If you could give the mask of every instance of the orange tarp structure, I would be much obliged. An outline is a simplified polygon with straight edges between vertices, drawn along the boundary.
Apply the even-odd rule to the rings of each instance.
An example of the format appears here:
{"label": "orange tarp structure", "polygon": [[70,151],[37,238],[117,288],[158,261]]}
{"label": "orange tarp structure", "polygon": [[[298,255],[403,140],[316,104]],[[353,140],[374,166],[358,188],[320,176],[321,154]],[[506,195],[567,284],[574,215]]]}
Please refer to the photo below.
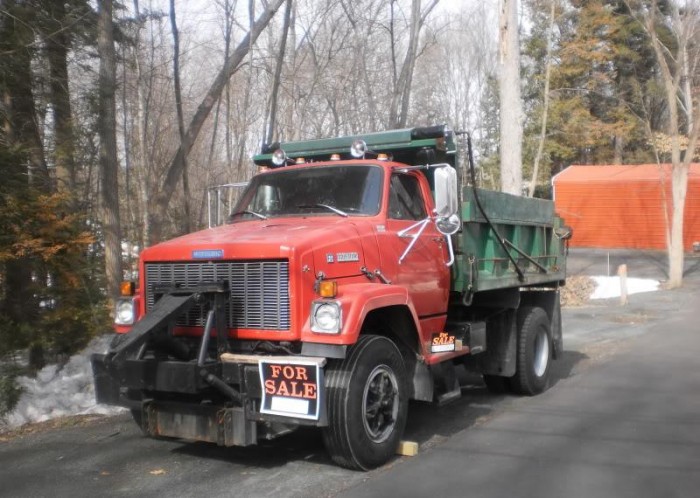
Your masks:
{"label": "orange tarp structure", "polygon": [[[672,215],[671,174],[671,165],[644,164],[640,165],[572,165],[553,178],[553,193],[557,212],[573,230],[573,237],[570,242],[571,246],[593,248],[666,249],[666,218],[663,210],[666,203],[669,223]],[[684,248],[691,251],[694,242],[700,242],[700,164],[690,164],[684,222]]]}

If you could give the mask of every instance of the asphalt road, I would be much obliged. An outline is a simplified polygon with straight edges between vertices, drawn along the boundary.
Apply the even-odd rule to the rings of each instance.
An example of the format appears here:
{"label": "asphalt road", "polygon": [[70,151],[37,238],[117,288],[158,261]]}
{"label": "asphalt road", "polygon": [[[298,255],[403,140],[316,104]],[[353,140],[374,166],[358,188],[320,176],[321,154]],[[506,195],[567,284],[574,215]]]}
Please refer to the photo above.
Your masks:
{"label": "asphalt road", "polygon": [[589,363],[557,383],[554,388],[535,398],[518,399],[487,422],[460,432],[438,447],[342,494],[346,497],[424,496],[525,497],[691,497],[700,494],[700,314],[700,286],[694,283],[691,288],[638,299],[628,313],[598,312],[593,328],[598,327],[598,340],[582,348]]}
{"label": "asphalt road", "polygon": [[[419,456],[398,458],[381,469],[369,473],[351,472],[334,466],[326,455],[317,432],[308,429],[255,447],[226,449],[208,445],[144,438],[127,416],[87,421],[75,427],[64,427],[0,439],[0,496],[16,497],[67,496],[363,496],[456,496],[621,497],[696,496],[700,487],[700,310],[700,272],[691,258],[684,289],[630,296],[630,304],[622,308],[613,301],[564,310],[565,356],[555,364],[555,383],[547,393],[531,398],[489,395],[478,379],[463,377],[463,398],[442,408],[419,403],[411,406],[406,438],[420,443]],[[662,276],[663,266],[656,257],[621,254],[632,276]],[[571,259],[573,273],[600,273],[599,267],[607,265],[607,254],[578,254]]]}

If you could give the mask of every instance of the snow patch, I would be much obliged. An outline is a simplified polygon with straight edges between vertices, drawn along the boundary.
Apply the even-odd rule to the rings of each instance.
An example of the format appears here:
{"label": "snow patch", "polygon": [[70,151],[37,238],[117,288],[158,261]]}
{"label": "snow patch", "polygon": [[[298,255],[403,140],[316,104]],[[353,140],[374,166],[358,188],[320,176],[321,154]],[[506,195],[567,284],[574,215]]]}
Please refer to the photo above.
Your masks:
{"label": "snow patch", "polygon": [[[621,296],[620,276],[595,276],[591,278],[596,282],[596,287],[589,299],[605,299],[619,297]],[[651,279],[631,278],[627,277],[627,291],[628,295],[639,293],[656,291],[659,290],[659,281]]]}
{"label": "snow patch", "polygon": [[16,380],[24,391],[14,411],[7,415],[5,422],[9,428],[15,428],[27,423],[40,422],[63,416],[89,414],[99,414],[110,415],[122,412],[124,408],[96,404],[90,359],[91,353],[103,353],[107,351],[112,335],[106,335],[92,340],[85,350],[71,357],[61,369],[58,365],[49,365],[40,370],[35,377],[20,376]]}

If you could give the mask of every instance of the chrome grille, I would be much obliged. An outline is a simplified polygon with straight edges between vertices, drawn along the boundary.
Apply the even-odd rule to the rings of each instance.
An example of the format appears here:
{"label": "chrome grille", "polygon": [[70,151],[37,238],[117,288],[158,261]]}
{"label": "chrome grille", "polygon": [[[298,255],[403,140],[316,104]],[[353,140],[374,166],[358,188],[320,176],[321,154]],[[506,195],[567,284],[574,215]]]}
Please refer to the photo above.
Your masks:
{"label": "chrome grille", "polygon": [[[183,289],[194,288],[200,284],[227,281],[230,289],[230,297],[226,306],[229,328],[239,328],[285,330],[290,329],[289,270],[287,261],[265,261],[206,262],[198,263],[146,263],[145,270],[146,306],[148,312],[153,308],[156,298],[153,289],[155,285],[178,286]],[[183,326],[204,326],[206,315],[205,305],[194,305],[187,314],[179,318],[177,324]]]}

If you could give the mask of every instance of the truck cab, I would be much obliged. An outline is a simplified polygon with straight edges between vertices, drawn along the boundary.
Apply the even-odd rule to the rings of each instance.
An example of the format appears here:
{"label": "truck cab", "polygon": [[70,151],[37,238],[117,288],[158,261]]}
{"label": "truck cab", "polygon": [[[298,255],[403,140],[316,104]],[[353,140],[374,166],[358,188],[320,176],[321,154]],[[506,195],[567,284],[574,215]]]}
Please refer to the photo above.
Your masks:
{"label": "truck cab", "polygon": [[[556,238],[557,219],[550,211],[536,209],[528,229],[520,226],[505,239],[484,209],[476,213],[477,203],[460,205],[453,133],[443,126],[271,145],[253,159],[261,170],[248,184],[224,225],[179,237],[142,251],[138,285],[125,285],[126,293],[118,303],[117,334],[109,353],[92,357],[98,401],[127,406],[146,434],[207,441],[226,446],[255,444],[260,438],[273,438],[301,425],[319,426],[333,461],[348,468],[369,469],[385,463],[394,454],[404,430],[409,399],[446,401],[460,395],[454,369],[458,364],[482,373],[492,389],[510,380],[528,395],[546,389],[550,359],[562,348],[556,289],[563,283],[563,254]],[[505,259],[493,241],[510,242]],[[509,240],[527,238],[525,251]],[[524,339],[517,330],[535,328]]]}

